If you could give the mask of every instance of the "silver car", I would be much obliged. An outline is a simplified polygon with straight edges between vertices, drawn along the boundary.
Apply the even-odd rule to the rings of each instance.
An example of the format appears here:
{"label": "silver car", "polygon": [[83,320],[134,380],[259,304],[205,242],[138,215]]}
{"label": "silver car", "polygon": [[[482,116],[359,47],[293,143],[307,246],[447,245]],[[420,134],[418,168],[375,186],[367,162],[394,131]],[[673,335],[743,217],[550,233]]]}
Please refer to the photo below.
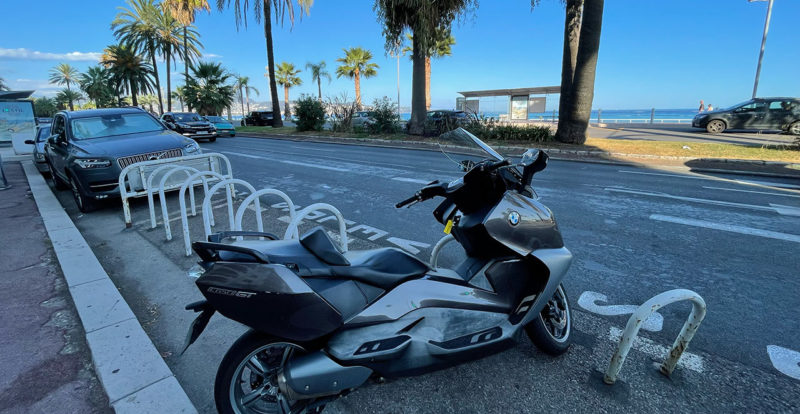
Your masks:
{"label": "silver car", "polygon": [[352,120],[352,125],[354,129],[358,127],[363,128],[367,128],[371,124],[376,121],[370,116],[370,111],[359,111],[354,113]]}

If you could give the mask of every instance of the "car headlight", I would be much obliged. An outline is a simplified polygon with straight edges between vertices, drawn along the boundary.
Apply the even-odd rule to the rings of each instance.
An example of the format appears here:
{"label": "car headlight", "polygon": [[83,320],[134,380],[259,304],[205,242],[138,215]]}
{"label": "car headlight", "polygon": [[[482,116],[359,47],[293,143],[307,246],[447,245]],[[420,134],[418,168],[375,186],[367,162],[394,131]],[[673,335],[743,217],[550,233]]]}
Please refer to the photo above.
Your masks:
{"label": "car headlight", "polygon": [[111,166],[111,161],[102,159],[81,159],[79,158],[74,160],[75,164],[84,169],[101,168],[105,168]]}
{"label": "car headlight", "polygon": [[191,142],[186,143],[184,147],[184,152],[188,154],[196,152],[200,149],[199,145],[195,141],[191,141]]}

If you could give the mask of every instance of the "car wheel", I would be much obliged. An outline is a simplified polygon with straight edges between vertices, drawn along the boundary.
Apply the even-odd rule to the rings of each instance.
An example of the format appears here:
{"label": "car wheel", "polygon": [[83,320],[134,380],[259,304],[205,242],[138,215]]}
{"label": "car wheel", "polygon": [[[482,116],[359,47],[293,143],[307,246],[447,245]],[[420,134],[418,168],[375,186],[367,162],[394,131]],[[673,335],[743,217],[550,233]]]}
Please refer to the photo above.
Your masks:
{"label": "car wheel", "polygon": [[208,142],[214,142],[216,141],[216,137],[212,138],[209,138]]}
{"label": "car wheel", "polygon": [[94,200],[86,196],[81,189],[74,177],[70,176],[69,179],[69,186],[76,203],[80,211],[84,213],[88,213],[96,209],[96,204]]}
{"label": "car wheel", "polygon": [[47,162],[47,166],[49,174],[53,182],[55,190],[67,190],[68,186],[55,172],[50,162]]}
{"label": "car wheel", "polygon": [[800,121],[795,121],[795,122],[791,124],[787,130],[789,134],[796,135],[800,136]]}
{"label": "car wheel", "polygon": [[714,120],[709,121],[706,127],[707,132],[708,132],[712,134],[718,134],[723,132],[726,130],[726,126],[725,122],[721,120],[716,119]]}

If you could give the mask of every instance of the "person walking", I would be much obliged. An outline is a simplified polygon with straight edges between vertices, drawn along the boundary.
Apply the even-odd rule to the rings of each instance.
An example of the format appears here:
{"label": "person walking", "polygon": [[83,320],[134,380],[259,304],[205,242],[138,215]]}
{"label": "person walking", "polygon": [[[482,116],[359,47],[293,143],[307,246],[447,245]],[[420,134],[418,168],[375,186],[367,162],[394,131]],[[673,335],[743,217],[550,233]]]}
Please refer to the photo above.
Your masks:
{"label": "person walking", "polygon": [[703,100],[700,100],[699,112],[703,112],[705,107],[704,102]]}

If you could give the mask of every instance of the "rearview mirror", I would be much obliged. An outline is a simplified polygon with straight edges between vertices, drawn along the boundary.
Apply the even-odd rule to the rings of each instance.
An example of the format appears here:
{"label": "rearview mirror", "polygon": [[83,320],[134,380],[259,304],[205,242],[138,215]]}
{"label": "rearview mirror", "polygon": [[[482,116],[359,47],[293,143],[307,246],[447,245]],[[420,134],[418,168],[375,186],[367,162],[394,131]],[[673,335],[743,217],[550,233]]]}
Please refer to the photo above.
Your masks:
{"label": "rearview mirror", "polygon": [[522,162],[524,166],[523,171],[523,177],[522,184],[526,186],[530,185],[534,174],[543,170],[546,168],[549,157],[544,151],[530,149],[522,156]]}
{"label": "rearview mirror", "polygon": [[35,144],[34,140],[32,140],[28,139],[30,140],[25,140],[24,143],[30,145],[31,145]]}

